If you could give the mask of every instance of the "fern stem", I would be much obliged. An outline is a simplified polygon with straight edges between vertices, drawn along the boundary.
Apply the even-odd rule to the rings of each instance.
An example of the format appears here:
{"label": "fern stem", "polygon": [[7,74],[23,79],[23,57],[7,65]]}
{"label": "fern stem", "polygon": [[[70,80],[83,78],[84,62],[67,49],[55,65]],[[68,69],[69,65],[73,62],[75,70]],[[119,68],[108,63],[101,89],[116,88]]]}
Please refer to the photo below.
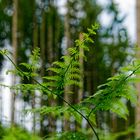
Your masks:
{"label": "fern stem", "polygon": [[91,110],[87,116],[88,119],[94,110],[95,110],[96,106],[95,107],[91,109]]}
{"label": "fern stem", "polygon": [[[46,90],[47,90],[58,97],[58,98],[62,100],[76,112],[87,121],[88,124],[91,128],[97,139],[98,140],[99,140],[99,137],[97,133],[91,123],[88,117],[85,116],[71,104],[67,101],[61,96],[58,94],[54,94],[56,93],[52,92],[52,90],[44,86],[39,82],[33,78],[32,79],[32,80],[42,87]],[[17,66],[8,55],[5,54],[5,55],[10,61],[19,72],[20,72],[25,76],[26,76],[22,70],[18,67]],[[74,59],[72,59],[66,70],[64,74],[66,74],[71,64]]]}
{"label": "fern stem", "polygon": [[65,100],[62,96],[58,95],[56,95],[68,105],[81,116],[85,119],[91,128],[95,135],[97,139],[98,140],[99,140],[98,134],[97,133],[93,127],[89,119],[85,116],[71,104]]}
{"label": "fern stem", "polygon": [[[139,66],[128,75],[125,77],[123,77],[125,78],[121,80],[118,84],[113,91],[117,88],[119,88],[120,85],[130,77],[134,74],[136,73],[134,72],[136,72],[140,69],[140,65],[137,65]],[[93,108],[91,110],[87,116],[88,119],[92,113],[96,108],[96,106],[100,105],[99,104],[97,105]]]}

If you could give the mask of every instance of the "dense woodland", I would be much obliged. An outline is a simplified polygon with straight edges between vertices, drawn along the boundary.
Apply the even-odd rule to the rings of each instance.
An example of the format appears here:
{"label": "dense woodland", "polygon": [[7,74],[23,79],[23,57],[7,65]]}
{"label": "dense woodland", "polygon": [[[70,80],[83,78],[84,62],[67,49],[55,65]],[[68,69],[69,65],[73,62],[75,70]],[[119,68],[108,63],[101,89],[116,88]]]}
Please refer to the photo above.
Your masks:
{"label": "dense woodland", "polygon": [[[126,17],[121,15],[118,6],[113,0],[109,0],[107,4],[102,4],[95,0],[67,0],[63,7],[59,5],[60,0],[0,0],[0,70],[6,69],[6,73],[12,77],[10,79],[12,84],[8,85],[1,80],[0,83],[2,92],[6,88],[10,89],[11,97],[10,101],[11,105],[10,123],[3,117],[3,107],[0,103],[0,139],[3,140],[89,140],[136,140],[140,137],[139,119],[140,114],[138,110],[140,108],[137,104],[137,89],[139,89],[139,83],[140,64],[136,53],[139,51],[132,41],[128,34],[127,30],[123,23]],[[104,18],[101,16],[104,12],[111,19],[109,24],[103,25]],[[9,62],[10,68],[5,67],[5,62]],[[31,128],[30,132],[27,128]],[[19,105],[19,100],[21,105]]]}

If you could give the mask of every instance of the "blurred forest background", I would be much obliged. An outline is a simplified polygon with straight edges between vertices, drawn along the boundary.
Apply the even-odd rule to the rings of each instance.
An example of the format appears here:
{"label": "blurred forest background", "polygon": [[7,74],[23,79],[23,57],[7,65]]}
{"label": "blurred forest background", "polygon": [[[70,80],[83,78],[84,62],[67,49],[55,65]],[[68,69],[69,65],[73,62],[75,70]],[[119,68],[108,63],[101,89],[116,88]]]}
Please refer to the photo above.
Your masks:
{"label": "blurred forest background", "polygon": [[[123,66],[129,64],[134,57],[134,44],[132,44],[126,28],[123,23],[125,19],[125,16],[120,16],[120,12],[116,3],[112,0],[110,0],[106,5],[101,4],[96,0],[67,0],[63,9],[59,4],[59,0],[0,0],[0,48],[7,48],[11,53],[11,57],[14,63],[17,65],[23,62],[29,62],[29,57],[33,49],[40,48],[41,60],[40,64],[42,69],[38,72],[40,76],[37,80],[45,82],[41,77],[48,75],[52,75],[52,73],[45,70],[55,61],[60,60],[61,56],[66,54],[69,55],[66,49],[73,46],[75,40],[81,37],[80,34],[87,31],[87,28],[96,22],[100,24],[100,26],[95,37],[94,44],[90,46],[90,51],[87,55],[87,62],[84,62],[82,58],[79,60],[81,65],[80,67],[82,76],[81,81],[81,88],[71,87],[75,94],[66,94],[69,87],[65,88],[64,98],[71,103],[75,104],[87,97],[94,94],[96,91],[98,86],[106,82],[106,79],[112,76]],[[72,118],[68,121],[62,117],[58,118],[51,115],[44,115],[42,116],[38,113],[26,113],[22,110],[39,108],[45,106],[66,105],[62,101],[53,99],[53,97],[44,95],[44,96],[37,92],[25,91],[25,93],[16,93],[12,90],[10,90],[10,98],[7,104],[10,103],[10,120],[4,117],[3,103],[2,94],[0,100],[0,139],[9,140],[37,140],[44,139],[57,132],[68,131],[75,132],[83,127],[90,136],[90,129],[83,120],[80,125]],[[109,111],[106,112],[98,111],[96,115],[96,126],[104,137],[107,133],[116,134],[116,135],[110,139],[125,140],[129,140],[134,138],[135,110],[135,106],[128,101],[126,103],[129,109],[130,113],[127,120],[121,118]],[[11,86],[20,83],[29,84],[34,82],[33,80],[21,79],[14,75],[12,75],[7,79],[11,81]],[[99,18],[103,12],[106,12],[111,20],[109,24],[104,27],[102,23],[104,19]],[[6,69],[7,62],[0,54],[0,70]],[[4,92],[6,97],[7,92],[6,88],[1,87],[1,92]],[[8,62],[8,69],[12,68]],[[83,136],[83,140],[88,138]],[[64,11],[60,13],[60,9]],[[3,83],[3,79],[1,79],[1,83]],[[64,136],[64,139],[69,139]],[[80,50],[83,54],[82,50]]]}

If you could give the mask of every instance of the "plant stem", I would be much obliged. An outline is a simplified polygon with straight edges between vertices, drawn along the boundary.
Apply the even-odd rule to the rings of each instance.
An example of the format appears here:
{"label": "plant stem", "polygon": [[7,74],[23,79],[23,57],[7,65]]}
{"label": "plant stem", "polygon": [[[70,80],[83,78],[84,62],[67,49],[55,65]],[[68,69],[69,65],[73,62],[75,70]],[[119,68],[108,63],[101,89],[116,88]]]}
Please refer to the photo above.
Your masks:
{"label": "plant stem", "polygon": [[[85,116],[71,104],[67,101],[61,96],[58,94],[54,94],[56,93],[52,92],[52,90],[44,86],[39,82],[33,78],[32,79],[32,80],[45,89],[45,93],[46,91],[47,90],[58,97],[58,98],[62,100],[76,112],[87,121],[88,124],[91,128],[97,139],[98,140],[99,140],[99,137],[97,133],[93,127],[88,117]],[[26,76],[24,72],[18,67],[17,66],[8,55],[5,54],[5,55],[10,61],[19,72],[20,72],[25,76]],[[73,59],[72,59],[70,64],[68,66],[65,72],[65,75],[68,70],[71,64]]]}

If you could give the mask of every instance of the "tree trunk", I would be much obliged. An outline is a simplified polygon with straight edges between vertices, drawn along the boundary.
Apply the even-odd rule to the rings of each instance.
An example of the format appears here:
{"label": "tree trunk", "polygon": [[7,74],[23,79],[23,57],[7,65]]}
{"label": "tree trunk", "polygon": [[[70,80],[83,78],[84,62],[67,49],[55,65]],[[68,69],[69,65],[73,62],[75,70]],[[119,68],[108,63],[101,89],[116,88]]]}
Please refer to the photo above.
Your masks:
{"label": "tree trunk", "polygon": [[[136,86],[138,92],[137,99],[136,114],[135,120],[136,126],[136,138],[140,138],[140,84],[139,82]],[[137,18],[136,16],[137,22],[137,39],[138,47],[140,47],[140,0],[137,0],[136,7],[137,5],[136,9],[137,13],[136,11],[137,15]],[[138,51],[137,57],[140,58],[140,51]]]}
{"label": "tree trunk", "polygon": [[[118,127],[117,124],[117,117],[115,113],[110,113],[111,121],[111,129],[113,133],[117,132],[118,131],[117,128]],[[113,76],[114,76],[116,72],[113,66],[114,62],[112,59],[111,69],[112,67],[111,74]]]}
{"label": "tree trunk", "polygon": [[[66,8],[67,6],[67,12],[65,16],[65,22],[64,20],[65,24],[65,30],[66,44],[66,48],[67,50],[70,46],[71,48],[71,41],[70,28],[69,19],[69,15],[68,11],[69,13],[68,1],[69,0],[67,0],[66,5],[67,3]],[[64,89],[64,98],[67,102],[71,103],[72,101],[72,95],[69,94],[70,90],[70,87],[69,86],[65,86]],[[64,118],[64,130],[66,131],[70,129],[70,121],[68,117],[66,116],[69,115],[65,113],[64,116],[65,120]],[[70,55],[68,53],[67,51],[67,55]],[[65,102],[64,105],[67,105]]]}
{"label": "tree trunk", "polygon": [[[18,10],[17,12],[18,6],[18,0],[13,0],[13,11],[12,26],[12,40],[13,54],[13,61],[16,65],[17,63],[17,26]],[[11,124],[14,125],[15,121],[15,101],[16,97],[15,92],[12,93],[11,104]],[[12,85],[15,85],[16,83],[16,77],[13,73],[12,77],[13,75],[12,80]]]}
{"label": "tree trunk", "polygon": [[[41,51],[40,49],[41,55],[41,77],[44,77],[45,75],[45,66],[46,64],[45,59],[46,61],[45,56],[45,33],[46,27],[45,16],[45,12],[43,9],[42,14],[42,20],[40,30],[40,47]],[[44,135],[45,132],[43,131],[45,131],[44,128],[43,121],[44,123],[44,116],[41,116],[40,125],[40,135],[42,138],[45,134]],[[41,107],[46,104],[46,100],[43,99],[43,94],[42,92],[41,99]],[[43,80],[42,82],[44,82]]]}
{"label": "tree trunk", "polygon": [[[52,43],[53,33],[52,27],[53,26],[49,25],[48,30],[48,62],[50,66],[51,66],[51,65],[53,61],[53,47]],[[55,127],[56,127],[55,123],[55,119],[54,116],[50,115],[49,115],[48,119],[49,123],[48,127],[49,125],[48,131],[52,133],[53,132],[55,131]],[[56,101],[53,96],[54,95],[50,95],[48,101],[49,106],[55,106],[56,105]],[[51,70],[50,72],[49,70],[48,75],[51,76],[52,74]]]}
{"label": "tree trunk", "polygon": [[[80,55],[79,62],[80,60],[80,73],[81,71],[80,75],[81,73],[80,85],[80,89],[78,91],[78,102],[80,102],[82,100],[83,96],[83,90],[84,86],[83,88],[84,82],[83,78],[84,79],[83,75],[84,71],[84,63],[83,58],[84,52],[83,48],[80,47],[79,49]],[[80,37],[79,35],[80,40],[83,40],[83,36],[80,32]]]}
{"label": "tree trunk", "polygon": [[[53,43],[53,27],[51,21],[52,20],[49,20],[48,25],[48,32],[47,36],[48,34],[47,43],[47,56],[48,56],[47,58],[49,66],[51,66],[52,63],[54,59],[53,50],[53,46],[54,48]],[[48,117],[48,123],[49,121],[48,127],[48,131],[51,133],[55,131],[56,127],[56,122],[55,118],[51,113]],[[55,106],[56,104],[56,99],[54,99],[53,95],[50,95],[48,101],[49,106]],[[51,12],[51,8],[52,8],[54,1],[52,0],[50,1],[48,1],[50,9],[50,13]],[[48,75],[51,76],[52,74],[52,72],[50,71],[48,71]],[[50,18],[52,18],[51,16]]]}
{"label": "tree trunk", "polygon": [[[38,28],[37,18],[35,12],[36,14],[36,10],[35,1],[34,3],[34,8],[33,23],[33,43],[32,50],[34,50],[37,46],[38,48],[39,43],[38,45],[38,31],[39,33]],[[36,101],[35,103],[36,94],[35,96],[35,91],[33,91],[32,94],[32,102],[31,100],[32,109],[35,109]],[[34,135],[36,131],[36,115],[37,114],[33,113],[33,128],[32,128]],[[35,81],[31,80],[31,83],[34,84],[34,82]]]}

